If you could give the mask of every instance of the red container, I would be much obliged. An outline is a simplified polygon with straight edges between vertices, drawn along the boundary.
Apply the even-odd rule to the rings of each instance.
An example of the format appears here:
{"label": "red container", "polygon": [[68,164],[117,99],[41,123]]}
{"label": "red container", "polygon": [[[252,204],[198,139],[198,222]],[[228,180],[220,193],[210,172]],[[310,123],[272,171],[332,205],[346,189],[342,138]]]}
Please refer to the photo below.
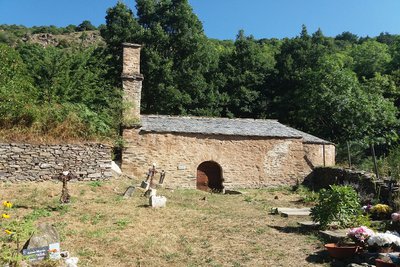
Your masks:
{"label": "red container", "polygon": [[353,256],[354,256],[358,249],[358,247],[357,246],[345,245],[338,246],[336,243],[328,243],[330,244],[325,244],[325,248],[326,248],[330,256],[334,258],[340,259],[349,258]]}
{"label": "red container", "polygon": [[375,259],[375,263],[376,267],[395,267],[399,265],[395,265],[394,263],[391,263],[385,262],[380,259]]}

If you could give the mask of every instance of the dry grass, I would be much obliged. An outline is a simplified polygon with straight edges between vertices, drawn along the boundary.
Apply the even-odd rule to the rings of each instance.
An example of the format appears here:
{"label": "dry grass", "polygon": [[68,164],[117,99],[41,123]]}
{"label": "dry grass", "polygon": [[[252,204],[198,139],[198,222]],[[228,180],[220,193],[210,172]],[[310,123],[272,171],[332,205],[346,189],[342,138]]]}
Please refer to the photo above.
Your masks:
{"label": "dry grass", "polygon": [[18,127],[13,127],[8,129],[0,128],[0,142],[7,143],[18,143],[41,144],[58,144],[62,143],[75,144],[79,144],[91,142],[94,142],[112,145],[113,141],[112,137],[99,137],[85,138],[77,136],[70,134],[71,132],[66,129],[64,124],[60,124],[54,129],[48,133],[36,132],[34,128]]}
{"label": "dry grass", "polygon": [[69,184],[70,192],[73,197],[72,204],[61,206],[57,204],[62,184],[54,182],[10,184],[0,184],[0,200],[10,200],[21,207],[22,212],[27,213],[37,210],[46,210],[37,222],[53,222],[61,233],[61,247],[80,259],[80,266],[327,266],[309,261],[309,255],[322,249],[322,244],[314,235],[301,233],[296,224],[296,220],[268,214],[271,207],[282,206],[293,207],[297,205],[298,196],[286,190],[275,191],[261,190],[247,190],[245,195],[227,195],[211,194],[195,190],[158,190],[159,194],[164,195],[168,198],[167,207],[162,209],[154,209],[147,207],[148,201],[137,189],[132,198],[126,200],[121,197],[127,186],[133,184],[131,180],[121,178],[106,182],[79,182]]}

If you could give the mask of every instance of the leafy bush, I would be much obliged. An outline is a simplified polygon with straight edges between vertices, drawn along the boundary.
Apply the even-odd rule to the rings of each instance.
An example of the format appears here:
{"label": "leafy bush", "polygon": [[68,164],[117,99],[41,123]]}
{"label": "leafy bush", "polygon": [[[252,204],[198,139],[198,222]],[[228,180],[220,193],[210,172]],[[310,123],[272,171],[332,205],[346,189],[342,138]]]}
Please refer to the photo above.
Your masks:
{"label": "leafy bush", "polygon": [[317,201],[319,196],[319,193],[311,190],[308,188],[302,185],[301,185],[296,189],[296,193],[300,195],[302,201],[306,203],[312,203]]}
{"label": "leafy bush", "polygon": [[320,191],[317,205],[311,209],[311,217],[315,222],[319,222],[321,227],[325,228],[331,223],[335,222],[341,227],[348,227],[352,225],[361,214],[360,200],[358,195],[356,191],[350,186],[346,186],[332,185],[329,190],[323,189]]}

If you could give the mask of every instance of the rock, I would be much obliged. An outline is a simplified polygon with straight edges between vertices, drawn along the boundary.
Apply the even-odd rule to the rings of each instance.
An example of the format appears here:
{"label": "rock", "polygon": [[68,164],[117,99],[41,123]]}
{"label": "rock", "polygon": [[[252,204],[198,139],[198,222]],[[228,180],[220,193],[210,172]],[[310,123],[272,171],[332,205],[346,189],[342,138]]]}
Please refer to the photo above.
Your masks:
{"label": "rock", "polygon": [[347,237],[347,232],[351,229],[339,229],[335,230],[331,230],[319,231],[319,232],[323,237],[331,242],[335,242],[336,243],[345,240]]}
{"label": "rock", "polygon": [[119,175],[123,174],[122,173],[122,172],[119,166],[113,161],[111,161],[111,170],[115,173]]}
{"label": "rock", "polygon": [[156,208],[166,207],[167,198],[163,196],[151,196],[149,199],[149,203],[151,207]]}
{"label": "rock", "polygon": [[49,246],[50,244],[59,243],[60,238],[58,233],[55,227],[50,224],[46,223],[41,223],[43,224],[39,224],[37,230],[26,243],[24,246],[24,249],[40,248],[41,247]]}
{"label": "rock", "polygon": [[149,183],[145,181],[142,181],[142,182],[140,187],[146,190],[149,188]]}
{"label": "rock", "polygon": [[149,197],[156,196],[156,191],[158,190],[151,188],[149,188],[144,194],[145,197]]}
{"label": "rock", "polygon": [[150,197],[155,196],[156,196],[156,194],[157,190],[155,189],[150,189]]}
{"label": "rock", "polygon": [[51,165],[50,164],[42,163],[41,165],[40,163],[40,168],[43,169],[47,169],[51,167]]}
{"label": "rock", "polygon": [[93,174],[89,174],[88,177],[89,178],[101,178],[101,173],[91,173]]}
{"label": "rock", "polygon": [[132,196],[133,192],[134,192],[135,188],[134,186],[129,186],[126,190],[123,196],[124,199],[126,199]]}
{"label": "rock", "polygon": [[79,266],[77,264],[79,260],[77,257],[73,257],[65,259],[65,266],[68,267],[75,267]]}

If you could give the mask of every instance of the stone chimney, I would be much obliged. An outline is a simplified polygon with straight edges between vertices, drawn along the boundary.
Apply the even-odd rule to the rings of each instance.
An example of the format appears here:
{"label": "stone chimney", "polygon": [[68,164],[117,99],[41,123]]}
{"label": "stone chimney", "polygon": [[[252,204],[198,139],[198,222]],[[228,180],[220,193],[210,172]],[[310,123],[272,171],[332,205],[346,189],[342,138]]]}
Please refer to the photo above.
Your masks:
{"label": "stone chimney", "polygon": [[123,127],[130,128],[139,125],[140,121],[140,111],[141,95],[143,76],[140,72],[140,55],[141,45],[129,43],[123,43],[123,68],[121,77],[123,86],[123,102],[124,106],[123,111]]}

